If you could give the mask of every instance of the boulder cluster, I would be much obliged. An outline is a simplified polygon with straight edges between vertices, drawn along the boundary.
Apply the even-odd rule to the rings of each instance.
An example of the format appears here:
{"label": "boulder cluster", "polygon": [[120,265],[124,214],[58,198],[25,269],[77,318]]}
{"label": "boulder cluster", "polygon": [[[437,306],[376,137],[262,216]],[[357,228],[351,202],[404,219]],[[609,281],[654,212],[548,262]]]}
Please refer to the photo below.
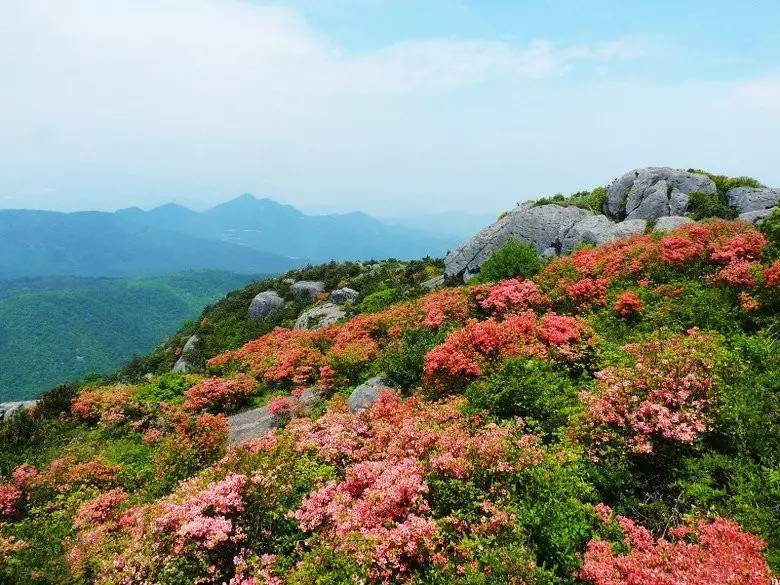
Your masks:
{"label": "boulder cluster", "polygon": [[[532,245],[539,254],[546,257],[568,253],[581,244],[603,244],[624,236],[645,233],[652,224],[653,231],[668,231],[692,220],[687,215],[690,195],[694,193],[717,194],[717,187],[711,178],[703,174],[665,167],[649,167],[630,171],[617,179],[609,186],[601,214],[581,207],[552,204],[538,205],[526,203],[510,211],[493,224],[485,228],[451,252],[445,260],[445,273],[448,277],[461,276],[465,282],[478,273],[481,265],[511,237]],[[747,187],[737,187],[726,192],[728,204],[738,212],[739,219],[753,223],[761,220],[775,210],[780,199],[780,189]]]}

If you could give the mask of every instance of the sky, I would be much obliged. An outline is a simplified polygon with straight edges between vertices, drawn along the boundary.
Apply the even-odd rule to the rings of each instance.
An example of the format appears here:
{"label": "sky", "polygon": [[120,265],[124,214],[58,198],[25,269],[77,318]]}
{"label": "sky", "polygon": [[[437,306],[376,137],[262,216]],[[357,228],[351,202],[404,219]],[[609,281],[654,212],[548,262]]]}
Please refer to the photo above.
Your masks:
{"label": "sky", "polygon": [[780,187],[780,2],[772,1],[492,0],[298,0],[267,2],[243,0],[0,0],[0,207],[69,210],[150,207],[174,200],[200,210],[248,191],[314,212],[362,211],[383,216],[460,211],[491,214],[528,199],[603,185],[632,168],[651,165],[703,168],[725,174],[755,176],[767,185]]}

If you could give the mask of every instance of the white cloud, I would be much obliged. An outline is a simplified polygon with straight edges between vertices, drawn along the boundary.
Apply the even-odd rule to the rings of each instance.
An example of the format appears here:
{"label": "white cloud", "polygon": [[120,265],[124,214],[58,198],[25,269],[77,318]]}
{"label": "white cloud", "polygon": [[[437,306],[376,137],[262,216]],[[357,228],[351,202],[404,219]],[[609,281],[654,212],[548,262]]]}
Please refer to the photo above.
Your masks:
{"label": "white cloud", "polygon": [[[524,195],[604,181],[604,168],[621,172],[623,164],[662,163],[700,154],[716,136],[717,127],[707,127],[707,87],[659,86],[639,81],[616,85],[603,78],[613,64],[642,58],[657,48],[642,38],[614,38],[601,43],[567,45],[538,39],[524,45],[480,39],[413,39],[359,54],[344,52],[289,9],[237,0],[28,0],[0,4],[0,194],[28,192],[32,206],[116,206],[153,203],[172,198],[219,199],[248,190],[279,197],[297,204],[393,211],[399,206],[468,208],[476,193],[481,203],[494,209]],[[736,99],[769,107],[774,86],[768,81],[763,86],[720,89]],[[59,201],[35,190],[40,184],[57,185]],[[595,79],[587,73],[593,68],[602,73]],[[567,82],[576,72],[580,85]]]}

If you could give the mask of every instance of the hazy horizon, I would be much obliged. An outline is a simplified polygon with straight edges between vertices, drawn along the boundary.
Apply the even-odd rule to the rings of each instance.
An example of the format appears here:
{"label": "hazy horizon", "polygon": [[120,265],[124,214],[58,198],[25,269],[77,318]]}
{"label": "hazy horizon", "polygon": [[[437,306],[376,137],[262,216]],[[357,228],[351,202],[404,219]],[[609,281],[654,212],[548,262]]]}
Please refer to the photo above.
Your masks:
{"label": "hazy horizon", "polygon": [[0,3],[0,208],[109,211],[134,206],[146,209],[174,201],[199,211],[247,192],[292,205],[307,213],[362,211],[380,217],[449,211],[494,212],[530,198],[602,185],[631,168],[651,165],[700,168],[732,175],[748,174],[771,186],[780,186],[780,42],[775,29],[780,13],[777,3],[762,0],[745,5],[723,2],[559,2],[460,1],[308,0],[256,2],[244,0],[30,0]]}

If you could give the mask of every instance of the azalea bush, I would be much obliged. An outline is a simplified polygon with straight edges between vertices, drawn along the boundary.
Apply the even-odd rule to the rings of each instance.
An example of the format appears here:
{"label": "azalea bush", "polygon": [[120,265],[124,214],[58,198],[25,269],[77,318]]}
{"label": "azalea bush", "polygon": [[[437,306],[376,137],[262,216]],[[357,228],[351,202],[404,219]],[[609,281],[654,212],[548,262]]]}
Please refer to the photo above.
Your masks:
{"label": "azalea bush", "polygon": [[663,583],[688,583],[692,585],[708,585],[714,583],[748,585],[768,585],[771,573],[762,555],[765,544],[761,539],[743,531],[734,523],[722,518],[716,518],[712,521],[700,520],[690,525],[678,525],[670,529],[668,538],[655,539],[649,531],[631,519],[620,515],[614,516],[609,507],[601,505],[597,511],[604,521],[616,524],[624,535],[622,542],[628,549],[628,554],[615,553],[610,541],[595,539],[588,543],[581,575],[584,580],[595,585],[614,585],[628,583],[639,585],[657,585]]}

